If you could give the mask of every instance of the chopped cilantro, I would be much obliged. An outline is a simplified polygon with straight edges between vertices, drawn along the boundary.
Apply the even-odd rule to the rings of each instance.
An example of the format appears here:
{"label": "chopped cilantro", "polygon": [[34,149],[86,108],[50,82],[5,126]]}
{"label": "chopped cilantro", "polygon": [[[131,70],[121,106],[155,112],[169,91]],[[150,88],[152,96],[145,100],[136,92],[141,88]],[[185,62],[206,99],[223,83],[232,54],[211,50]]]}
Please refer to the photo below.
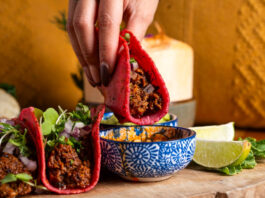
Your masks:
{"label": "chopped cilantro", "polygon": [[75,111],[69,113],[71,117],[71,120],[76,121],[82,122],[86,125],[87,125],[91,124],[92,120],[91,119],[90,111],[88,106],[81,104],[83,103],[78,103],[78,104]]}
{"label": "chopped cilantro", "polygon": [[8,174],[1,180],[1,184],[9,183],[17,181],[17,179],[15,175],[13,174]]}
{"label": "chopped cilantro", "polygon": [[84,125],[88,125],[92,122],[89,107],[80,103],[77,106],[75,111],[71,112],[67,112],[67,110],[63,110],[60,106],[59,108],[59,112],[52,108],[47,109],[43,114],[42,119],[45,120],[41,123],[42,131],[42,132],[44,136],[44,140],[46,144],[45,148],[47,152],[47,154],[58,144],[66,144],[71,145],[78,153],[82,147],[81,142],[77,140],[74,137],[70,136],[69,138],[65,138],[67,137],[61,135],[65,128],[65,123],[70,119],[73,123],[72,130],[73,130],[76,123],[80,122],[84,124]]}
{"label": "chopped cilantro", "polygon": [[[7,141],[17,147],[18,147],[19,150],[21,155],[27,157],[31,154],[30,150],[29,149],[26,144],[27,144],[27,141],[26,136],[27,132],[26,128],[23,132],[21,131],[20,130],[20,126],[16,125],[17,126],[13,126],[9,124],[5,123],[0,123],[1,128],[0,139],[0,147],[3,142],[7,142]],[[10,138],[5,138],[8,137]]]}
{"label": "chopped cilantro", "polygon": [[19,180],[27,184],[36,188],[42,189],[43,190],[47,190],[47,188],[41,185],[37,185],[37,181],[35,180],[34,179],[34,183],[30,182],[30,180],[33,180],[32,176],[26,173],[23,173],[13,174],[10,173],[8,174],[1,180],[1,184],[9,183],[13,182],[17,182],[15,181]]}
{"label": "chopped cilantro", "polygon": [[128,43],[130,40],[130,34],[129,33],[125,33],[124,38]]}
{"label": "chopped cilantro", "polygon": [[12,174],[11,173],[7,174],[1,181],[1,184],[9,183],[14,182],[18,180],[24,181],[27,182],[33,179],[32,176],[26,173]]}
{"label": "chopped cilantro", "polygon": [[137,63],[137,62],[134,58],[130,58],[130,63]]}

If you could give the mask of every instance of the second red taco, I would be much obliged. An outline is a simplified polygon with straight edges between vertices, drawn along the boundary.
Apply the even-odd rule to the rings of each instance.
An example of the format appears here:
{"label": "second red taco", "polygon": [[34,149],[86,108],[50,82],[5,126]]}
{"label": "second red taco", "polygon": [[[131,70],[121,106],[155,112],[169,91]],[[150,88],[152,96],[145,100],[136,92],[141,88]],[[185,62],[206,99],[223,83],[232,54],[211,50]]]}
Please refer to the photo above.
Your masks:
{"label": "second red taco", "polygon": [[32,108],[23,109],[19,119],[26,123],[29,130],[32,130],[35,135],[34,141],[37,148],[36,150],[38,158],[39,164],[38,174],[44,186],[51,191],[60,194],[74,194],[88,191],[94,187],[97,183],[99,178],[101,158],[99,131],[99,125],[104,113],[105,107],[101,105],[90,110],[86,105],[79,104],[74,112],[68,112],[60,108],[58,112],[52,108],[47,109],[45,112]]}
{"label": "second red taco", "polygon": [[142,48],[139,42],[131,32],[125,30],[120,33],[119,48],[116,67],[114,73],[108,86],[107,87],[101,86],[100,89],[105,99],[105,103],[114,113],[121,123],[126,122],[132,122],[136,124],[145,125],[153,124],[158,121],[168,112],[169,101],[169,94],[164,82],[159,72],[154,63],[148,55]]}
{"label": "second red taco", "polygon": [[0,118],[0,197],[11,198],[18,196],[26,195],[32,193],[36,192],[40,192],[40,189],[44,189],[46,188],[37,184],[38,168],[38,163],[36,152],[35,153],[36,148],[32,141],[34,136],[24,125],[24,123],[17,119],[7,120],[9,119]]}

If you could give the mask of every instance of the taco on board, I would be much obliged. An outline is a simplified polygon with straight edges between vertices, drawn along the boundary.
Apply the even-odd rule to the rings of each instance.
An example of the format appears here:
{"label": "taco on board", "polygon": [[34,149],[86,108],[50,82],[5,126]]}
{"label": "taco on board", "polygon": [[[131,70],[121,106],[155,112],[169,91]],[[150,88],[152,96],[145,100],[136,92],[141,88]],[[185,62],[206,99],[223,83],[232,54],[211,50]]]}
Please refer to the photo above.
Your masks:
{"label": "taco on board", "polygon": [[105,110],[105,106],[101,105],[90,109],[86,106],[78,103],[76,110],[72,112],[68,112],[60,108],[58,112],[51,107],[44,112],[32,107],[23,109],[19,118],[35,136],[33,140],[36,146],[37,157],[39,162],[38,175],[43,185],[50,191],[60,194],[74,194],[88,191],[93,188],[97,184],[99,177],[101,157],[99,133],[99,125]]}
{"label": "taco on board", "polygon": [[37,185],[37,173],[38,165],[36,153],[36,148],[33,142],[34,134],[32,134],[19,119],[9,119],[1,118],[0,121],[0,186],[0,197],[11,198],[18,196],[25,195],[33,192],[37,189],[45,189],[43,186]]}
{"label": "taco on board", "polygon": [[103,86],[99,87],[100,90],[104,97],[106,106],[112,110],[121,123],[130,122],[141,125],[150,125],[160,120],[168,111],[169,101],[169,94],[161,75],[160,74],[154,63],[145,51],[141,47],[140,43],[132,33],[126,30],[122,30],[119,42],[119,48],[117,58],[117,63],[111,81],[107,87]]}

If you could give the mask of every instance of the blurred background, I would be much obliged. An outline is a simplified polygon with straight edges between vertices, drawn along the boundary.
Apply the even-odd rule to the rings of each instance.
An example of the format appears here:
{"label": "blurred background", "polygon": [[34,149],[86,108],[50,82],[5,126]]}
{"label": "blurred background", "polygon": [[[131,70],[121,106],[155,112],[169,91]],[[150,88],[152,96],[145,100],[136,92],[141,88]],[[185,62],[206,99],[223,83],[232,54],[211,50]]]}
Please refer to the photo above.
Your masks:
{"label": "blurred background", "polygon": [[[176,66],[175,77],[166,74],[166,69],[161,72],[170,85],[170,91],[173,98],[172,104],[181,105],[185,107],[182,117],[194,117],[196,124],[216,124],[234,121],[238,127],[257,128],[265,128],[265,9],[265,0],[205,0],[201,1],[191,0],[161,0],[154,20],[159,24],[170,43],[176,43],[172,46],[171,56],[175,58]],[[1,83],[5,83],[16,86],[16,97],[21,107],[34,106],[44,109],[51,106],[55,107],[60,105],[64,108],[72,109],[84,96],[89,103],[90,97],[93,90],[86,84],[86,95],[83,91],[82,75],[79,70],[78,63],[64,29],[64,19],[67,12],[68,0],[10,0],[1,2],[0,11],[0,81],[1,86],[8,90],[8,86]],[[155,62],[159,62],[161,68],[165,58],[156,56],[155,52],[164,51],[166,47],[151,46],[153,41],[146,39],[145,47],[154,57]],[[160,33],[153,23],[147,33],[155,34]],[[0,103],[2,109],[10,103]],[[153,37],[159,40],[161,37]],[[176,82],[176,90],[173,89]],[[164,43],[160,41],[158,45]]]}

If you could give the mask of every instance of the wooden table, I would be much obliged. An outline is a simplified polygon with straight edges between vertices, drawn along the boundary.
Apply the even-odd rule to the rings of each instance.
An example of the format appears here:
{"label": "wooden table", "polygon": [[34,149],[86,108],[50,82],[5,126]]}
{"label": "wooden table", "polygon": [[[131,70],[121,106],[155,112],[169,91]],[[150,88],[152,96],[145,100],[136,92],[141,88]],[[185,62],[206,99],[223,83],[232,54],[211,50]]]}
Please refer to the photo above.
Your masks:
{"label": "wooden table", "polygon": [[[204,198],[219,198],[259,197],[265,197],[265,161],[261,161],[254,169],[246,170],[239,174],[234,176],[225,176],[219,173],[206,171],[201,167],[193,163],[190,164],[189,167],[175,174],[174,176],[167,180],[159,182],[147,183],[136,183],[123,180],[107,171],[103,170],[101,174],[101,178],[99,183],[92,191],[78,195],[56,196],[56,197],[79,198],[87,197],[88,198],[121,198],[126,197],[126,198],[149,197],[181,197]],[[258,139],[265,139],[265,131],[264,133],[256,131],[248,131],[238,130],[235,137],[254,137]],[[45,198],[54,197],[54,195],[33,195],[26,197],[37,198]]]}

